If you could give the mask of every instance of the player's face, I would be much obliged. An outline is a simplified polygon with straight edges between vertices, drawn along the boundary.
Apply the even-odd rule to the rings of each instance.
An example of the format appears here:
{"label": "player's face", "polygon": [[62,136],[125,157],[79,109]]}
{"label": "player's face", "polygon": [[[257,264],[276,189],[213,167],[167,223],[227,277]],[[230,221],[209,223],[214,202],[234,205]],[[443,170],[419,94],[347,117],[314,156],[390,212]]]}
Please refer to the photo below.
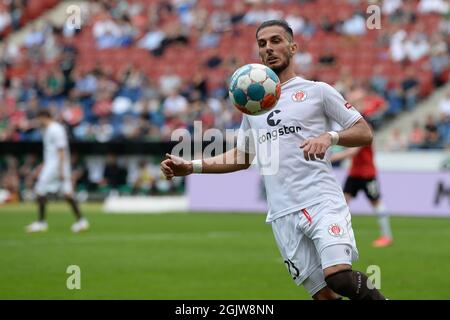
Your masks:
{"label": "player's face", "polygon": [[260,30],[257,36],[257,41],[259,49],[259,53],[262,63],[269,67],[278,74],[284,70],[290,65],[292,57],[295,53],[297,47],[295,43],[293,43],[286,31],[280,26],[270,26]]}

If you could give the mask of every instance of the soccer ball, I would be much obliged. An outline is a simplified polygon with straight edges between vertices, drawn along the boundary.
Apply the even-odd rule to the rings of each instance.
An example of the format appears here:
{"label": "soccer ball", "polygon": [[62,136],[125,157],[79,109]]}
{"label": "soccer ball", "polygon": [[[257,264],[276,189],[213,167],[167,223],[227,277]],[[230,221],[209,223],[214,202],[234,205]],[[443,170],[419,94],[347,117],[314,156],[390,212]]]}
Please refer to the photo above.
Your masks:
{"label": "soccer ball", "polygon": [[281,93],[281,84],[279,79],[273,70],[261,64],[248,64],[235,71],[231,78],[229,88],[229,96],[231,101],[236,108],[242,112],[249,115],[258,115],[266,113],[274,107],[278,101]]}

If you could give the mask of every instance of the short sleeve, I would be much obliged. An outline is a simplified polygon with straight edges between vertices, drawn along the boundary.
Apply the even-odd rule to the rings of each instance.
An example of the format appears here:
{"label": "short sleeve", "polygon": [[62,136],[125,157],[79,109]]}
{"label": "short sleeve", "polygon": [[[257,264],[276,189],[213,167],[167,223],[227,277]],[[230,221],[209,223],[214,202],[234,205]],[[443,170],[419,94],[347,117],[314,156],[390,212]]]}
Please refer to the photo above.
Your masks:
{"label": "short sleeve", "polygon": [[327,84],[322,82],[320,84],[322,92],[322,96],[325,113],[330,119],[334,121],[340,126],[345,129],[349,128],[362,117],[360,113],[350,104],[343,97],[336,89],[331,86]]}
{"label": "short sleeve", "polygon": [[246,115],[244,115],[242,119],[241,125],[238,131],[237,142],[237,149],[240,151],[250,154],[255,154],[255,148],[254,139],[249,121]]}

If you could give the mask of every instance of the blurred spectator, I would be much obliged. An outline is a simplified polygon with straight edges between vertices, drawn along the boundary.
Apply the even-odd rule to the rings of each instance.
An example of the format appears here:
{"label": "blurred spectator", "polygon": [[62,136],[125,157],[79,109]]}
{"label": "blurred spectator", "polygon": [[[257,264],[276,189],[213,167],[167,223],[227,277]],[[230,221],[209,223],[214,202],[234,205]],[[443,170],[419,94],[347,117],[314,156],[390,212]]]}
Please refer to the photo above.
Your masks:
{"label": "blurred spectator", "polygon": [[442,99],[439,104],[439,109],[441,113],[447,116],[450,116],[450,89]]}
{"label": "blurred spectator", "polygon": [[404,43],[404,49],[409,60],[413,62],[417,61],[423,58],[429,53],[430,47],[427,36],[418,32],[414,32],[407,37]]}
{"label": "blurred spectator", "polygon": [[124,167],[119,166],[117,156],[113,154],[107,154],[106,162],[103,174],[103,178],[99,185],[102,187],[109,187],[113,190],[118,190],[122,186],[126,184],[127,171]]}
{"label": "blurred spectator", "polygon": [[111,18],[107,16],[104,16],[98,20],[94,25],[92,29],[92,32],[96,40],[97,46],[99,49],[103,49],[115,47],[120,46],[121,36],[122,38],[122,32],[119,25]]}
{"label": "blurred spectator", "polygon": [[170,92],[168,97],[164,100],[163,105],[163,111],[165,116],[168,117],[174,117],[179,118],[181,117],[187,112],[188,108],[188,103],[187,99],[174,90],[174,91]]}
{"label": "blurred spectator", "polygon": [[441,113],[439,122],[438,123],[438,132],[441,139],[442,145],[445,149],[446,145],[450,144],[450,114]]}
{"label": "blurred spectator", "polygon": [[327,46],[324,50],[320,55],[319,57],[319,61],[318,61],[321,66],[325,66],[327,67],[334,66],[336,63],[336,59],[337,61],[336,55],[331,47]]}
{"label": "blurred spectator", "polygon": [[255,1],[250,4],[251,8],[247,12],[244,17],[243,22],[249,25],[258,25],[266,20],[270,20],[279,19],[283,17],[283,12],[274,9],[270,9],[270,6],[265,5],[262,1]]}
{"label": "blurred spectator", "polygon": [[308,73],[311,69],[311,68],[313,61],[313,57],[310,52],[304,51],[300,51],[294,56],[294,60],[300,74]]}
{"label": "blurred spectator", "polygon": [[446,83],[445,73],[450,66],[450,59],[449,54],[450,54],[448,46],[443,37],[439,34],[433,35],[431,40],[430,59],[430,66],[432,71],[434,86],[439,87]]}
{"label": "blurred spectator", "polygon": [[388,79],[384,72],[383,67],[382,65],[376,65],[374,69],[373,74],[370,81],[371,86],[374,91],[383,97],[386,93],[388,84]]}
{"label": "blurred spectator", "polygon": [[38,174],[40,170],[40,162],[39,158],[37,154],[32,153],[25,156],[25,159],[23,163],[20,167],[18,172],[21,185],[22,185],[25,192],[32,193],[33,191],[34,184],[38,177]]}
{"label": "blurred spectator", "polygon": [[77,152],[72,152],[71,158],[72,178],[72,183],[75,191],[79,188],[77,187],[87,188],[89,182],[88,179],[88,170],[85,161],[80,156]]}
{"label": "blurred spectator", "polygon": [[439,13],[443,13],[441,14],[447,13],[450,9],[448,2],[449,1],[441,0],[420,0],[418,7],[418,11],[421,13],[434,13],[432,12]]}
{"label": "blurred spectator", "polygon": [[111,114],[112,110],[112,103],[110,94],[106,93],[98,93],[97,96],[97,100],[93,107],[93,112],[95,116],[99,118],[103,118],[107,117]]}
{"label": "blurred spectator", "polygon": [[423,148],[428,149],[434,149],[442,147],[441,141],[437,124],[435,119],[433,115],[429,114],[431,115],[428,115],[425,123],[425,134]]}
{"label": "blurred spectator", "polygon": [[399,29],[392,34],[389,41],[390,41],[390,55],[392,60],[396,62],[401,62],[406,59],[407,55],[407,52],[405,46],[407,35],[406,31],[402,29]]}
{"label": "blurred spectator", "polygon": [[15,202],[19,201],[20,195],[19,190],[20,192],[20,185],[18,169],[18,161],[15,157],[9,156],[6,159],[6,167],[3,174],[0,177],[0,186],[6,190],[7,194],[6,199],[3,199],[3,202]]}
{"label": "blurred spectator", "polygon": [[12,21],[10,13],[7,11],[7,7],[5,6],[3,2],[1,3],[0,4],[0,35],[2,34],[4,30],[5,30],[10,26]]}
{"label": "blurred spectator", "polygon": [[214,50],[209,56],[206,60],[205,64],[208,68],[213,69],[217,68],[218,67],[222,64],[223,60],[218,50],[219,49],[214,49]]}
{"label": "blurred spectator", "polygon": [[168,66],[167,66],[163,75],[160,77],[159,82],[160,90],[162,94],[167,96],[170,93],[178,90],[181,84],[181,78],[174,72],[172,67]]}
{"label": "blurred spectator", "polygon": [[114,128],[108,120],[107,118],[104,118],[100,119],[98,124],[93,127],[94,135],[97,142],[108,142],[112,140],[114,136]]}
{"label": "blurred spectator", "polygon": [[220,34],[216,31],[215,31],[213,26],[211,24],[207,24],[206,28],[203,30],[201,36],[198,41],[198,45],[199,49],[204,49],[217,47],[219,44],[221,38]]}
{"label": "blurred spectator", "polygon": [[139,40],[138,45],[138,47],[144,48],[152,52],[156,51],[157,53],[157,49],[161,47],[162,42],[165,38],[165,33],[161,30],[156,28],[152,28],[147,31],[147,33]]}
{"label": "blurred spectator", "polygon": [[323,15],[325,16],[321,16],[320,19],[319,24],[322,31],[329,33],[335,32],[335,24],[331,22],[327,15]]}
{"label": "blurred spectator", "polygon": [[424,142],[425,137],[425,133],[419,122],[415,121],[413,125],[412,131],[410,132],[409,139],[409,148],[414,150],[422,147]]}
{"label": "blurred spectator", "polygon": [[147,194],[154,193],[156,178],[157,177],[154,177],[152,172],[147,162],[143,160],[140,160],[138,166],[138,172],[136,180],[134,182],[133,188],[133,192],[134,194],[141,193]]}
{"label": "blurred spectator", "polygon": [[360,13],[359,12],[355,12],[350,18],[345,21],[344,22],[341,28],[341,32],[346,35],[353,36],[360,36],[366,33],[366,20],[364,16]]}
{"label": "blurred spectator", "polygon": [[408,143],[406,139],[399,128],[394,128],[391,132],[389,137],[385,146],[385,151],[394,152],[403,151],[407,149]]}
{"label": "blurred spectator", "polygon": [[404,102],[404,105],[407,110],[411,110],[416,104],[419,96],[419,81],[418,77],[414,68],[411,67],[406,70],[405,77],[401,82],[402,90],[402,94]]}
{"label": "blurred spectator", "polygon": [[388,16],[392,15],[393,14],[399,9],[401,8],[402,4],[402,0],[384,0],[382,4],[382,13]]}

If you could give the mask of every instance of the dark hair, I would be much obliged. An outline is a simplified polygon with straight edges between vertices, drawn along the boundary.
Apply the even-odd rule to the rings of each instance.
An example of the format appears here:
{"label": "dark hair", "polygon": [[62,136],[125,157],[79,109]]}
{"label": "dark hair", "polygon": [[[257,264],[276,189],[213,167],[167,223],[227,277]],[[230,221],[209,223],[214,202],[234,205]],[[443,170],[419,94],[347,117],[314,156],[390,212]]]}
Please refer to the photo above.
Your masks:
{"label": "dark hair", "polygon": [[292,40],[294,36],[293,35],[293,31],[292,29],[286,21],[281,19],[276,19],[278,20],[269,20],[264,22],[257,28],[256,33],[256,37],[257,37],[260,30],[267,27],[274,26],[279,26],[283,28],[289,36],[291,38],[288,40]]}
{"label": "dark hair", "polygon": [[42,109],[38,111],[37,116],[38,117],[52,118],[52,116],[49,110],[47,109]]}

